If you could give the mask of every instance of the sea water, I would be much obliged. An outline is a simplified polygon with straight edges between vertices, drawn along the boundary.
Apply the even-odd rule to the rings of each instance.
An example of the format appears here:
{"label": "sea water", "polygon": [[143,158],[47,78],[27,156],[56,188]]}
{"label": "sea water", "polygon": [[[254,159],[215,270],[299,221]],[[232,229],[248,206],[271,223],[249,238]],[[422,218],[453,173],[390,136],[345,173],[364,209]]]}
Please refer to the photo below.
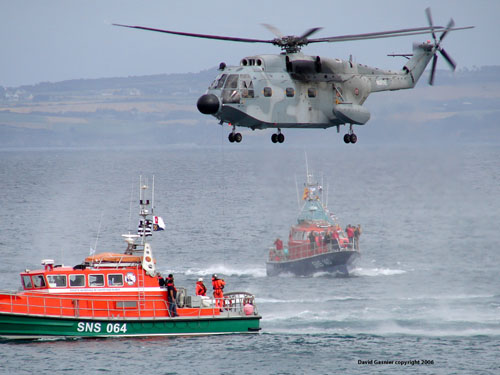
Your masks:
{"label": "sea water", "polygon": [[370,374],[374,372],[393,374],[409,371],[427,374],[500,374],[500,254],[499,250],[500,194],[500,147],[493,145],[412,147],[355,145],[307,150],[308,168],[322,183],[328,206],[344,226],[361,224],[363,231],[360,241],[362,255],[350,278],[320,273],[308,278],[289,275],[266,277],[265,264],[269,250],[277,236],[285,240],[297,217],[306,169],[305,150],[275,146],[257,148],[226,144],[214,148],[182,147],[149,150],[35,149],[0,151],[0,289],[19,289],[21,270],[40,268],[40,259],[49,258],[66,265],[77,265],[92,251],[122,252],[126,245],[119,235],[137,229],[139,175],[155,179],[155,214],[163,217],[167,230],[154,234],[153,249],[161,273],[174,273],[177,286],[184,286],[193,294],[197,278],[203,277],[207,285],[213,272],[226,280],[226,291],[247,291],[255,294],[261,319],[261,334],[163,338],[50,340],[0,343],[1,374],[83,374],[108,373],[199,374]]}

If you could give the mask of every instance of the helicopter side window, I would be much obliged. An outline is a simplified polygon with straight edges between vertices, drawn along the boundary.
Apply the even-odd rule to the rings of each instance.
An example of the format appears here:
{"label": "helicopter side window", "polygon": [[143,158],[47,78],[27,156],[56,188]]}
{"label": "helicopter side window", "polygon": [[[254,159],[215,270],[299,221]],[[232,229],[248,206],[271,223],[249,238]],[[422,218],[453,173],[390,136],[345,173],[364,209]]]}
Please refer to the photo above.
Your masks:
{"label": "helicopter side window", "polygon": [[286,96],[289,97],[294,97],[295,93],[295,92],[294,88],[286,88]]}
{"label": "helicopter side window", "polygon": [[316,89],[314,88],[308,88],[308,97],[313,98],[317,97],[316,96]]}
{"label": "helicopter side window", "polygon": [[264,87],[263,92],[264,96],[267,97],[271,97],[272,95],[272,88],[270,87]]}
{"label": "helicopter side window", "polygon": [[241,92],[241,96],[244,98],[254,98],[254,90],[253,83],[249,74],[242,74],[239,81]]}

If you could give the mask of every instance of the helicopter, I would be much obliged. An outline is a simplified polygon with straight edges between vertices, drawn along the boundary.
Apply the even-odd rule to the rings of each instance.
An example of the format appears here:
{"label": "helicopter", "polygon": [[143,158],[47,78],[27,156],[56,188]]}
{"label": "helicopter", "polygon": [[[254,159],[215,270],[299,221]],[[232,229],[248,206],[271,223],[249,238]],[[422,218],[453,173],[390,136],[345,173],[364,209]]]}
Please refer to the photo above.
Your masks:
{"label": "helicopter", "polygon": [[[238,66],[227,66],[223,61],[219,66],[219,73],[206,92],[197,100],[197,108],[202,114],[211,115],[218,119],[220,125],[227,123],[233,128],[228,137],[229,142],[242,142],[242,134],[236,131],[237,127],[246,127],[253,130],[271,128],[277,129],[270,138],[273,143],[283,143],[285,139],[282,128],[325,128],[336,127],[339,134],[341,125],[349,125],[349,130],[344,136],[344,143],[357,143],[357,137],[353,130],[353,125],[365,125],[370,118],[370,111],[363,105],[371,92],[411,89],[415,86],[431,59],[432,63],[429,84],[433,85],[438,56],[438,52],[454,71],[457,64],[441,46],[444,38],[451,31],[469,29],[475,26],[456,27],[452,18],[446,26],[434,26],[430,8],[425,9],[429,26],[368,33],[327,37],[311,39],[311,35],[319,31],[320,27],[311,28],[300,36],[284,35],[274,26],[262,24],[277,37],[267,40],[191,33],[120,24],[112,25],[124,27],[184,36],[235,42],[272,44],[282,49],[281,54],[267,54],[244,57]],[[301,52],[301,48],[313,43],[328,43],[415,35],[431,33],[434,42],[413,43],[413,53],[387,55],[404,57],[408,60],[400,71],[385,70],[352,62],[352,56],[347,60],[306,55]]]}

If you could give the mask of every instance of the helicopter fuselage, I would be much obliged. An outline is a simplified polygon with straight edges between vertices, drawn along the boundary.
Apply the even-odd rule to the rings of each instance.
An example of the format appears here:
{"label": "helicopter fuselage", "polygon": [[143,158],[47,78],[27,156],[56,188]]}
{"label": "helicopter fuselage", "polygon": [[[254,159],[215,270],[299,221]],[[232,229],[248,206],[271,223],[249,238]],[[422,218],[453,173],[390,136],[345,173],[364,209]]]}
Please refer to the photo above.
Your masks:
{"label": "helicopter fuselage", "polygon": [[343,60],[304,55],[300,52],[275,55],[260,55],[243,58],[238,66],[227,66],[221,64],[221,72],[198,102],[198,109],[205,114],[210,114],[217,118],[221,124],[228,123],[234,126],[247,127],[253,129],[278,128],[326,128],[348,124],[364,125],[370,118],[370,111],[362,105],[371,92],[405,89],[414,87],[434,53],[434,45],[426,43],[414,46],[413,56],[400,71],[383,70]]}

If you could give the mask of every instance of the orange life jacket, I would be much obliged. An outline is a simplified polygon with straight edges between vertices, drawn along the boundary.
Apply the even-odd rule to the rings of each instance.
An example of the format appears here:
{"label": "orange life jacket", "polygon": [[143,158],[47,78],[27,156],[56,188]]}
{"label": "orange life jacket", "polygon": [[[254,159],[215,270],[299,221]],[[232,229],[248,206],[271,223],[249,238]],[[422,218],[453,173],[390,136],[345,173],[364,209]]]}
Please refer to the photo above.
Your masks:
{"label": "orange life jacket", "polygon": [[212,283],[214,291],[214,296],[215,294],[219,295],[222,295],[222,291],[225,285],[225,284],[224,280],[218,279],[214,280],[213,279]]}
{"label": "orange life jacket", "polygon": [[206,296],[206,293],[207,289],[203,283],[204,282],[198,281],[196,284],[196,295],[205,296]]}

